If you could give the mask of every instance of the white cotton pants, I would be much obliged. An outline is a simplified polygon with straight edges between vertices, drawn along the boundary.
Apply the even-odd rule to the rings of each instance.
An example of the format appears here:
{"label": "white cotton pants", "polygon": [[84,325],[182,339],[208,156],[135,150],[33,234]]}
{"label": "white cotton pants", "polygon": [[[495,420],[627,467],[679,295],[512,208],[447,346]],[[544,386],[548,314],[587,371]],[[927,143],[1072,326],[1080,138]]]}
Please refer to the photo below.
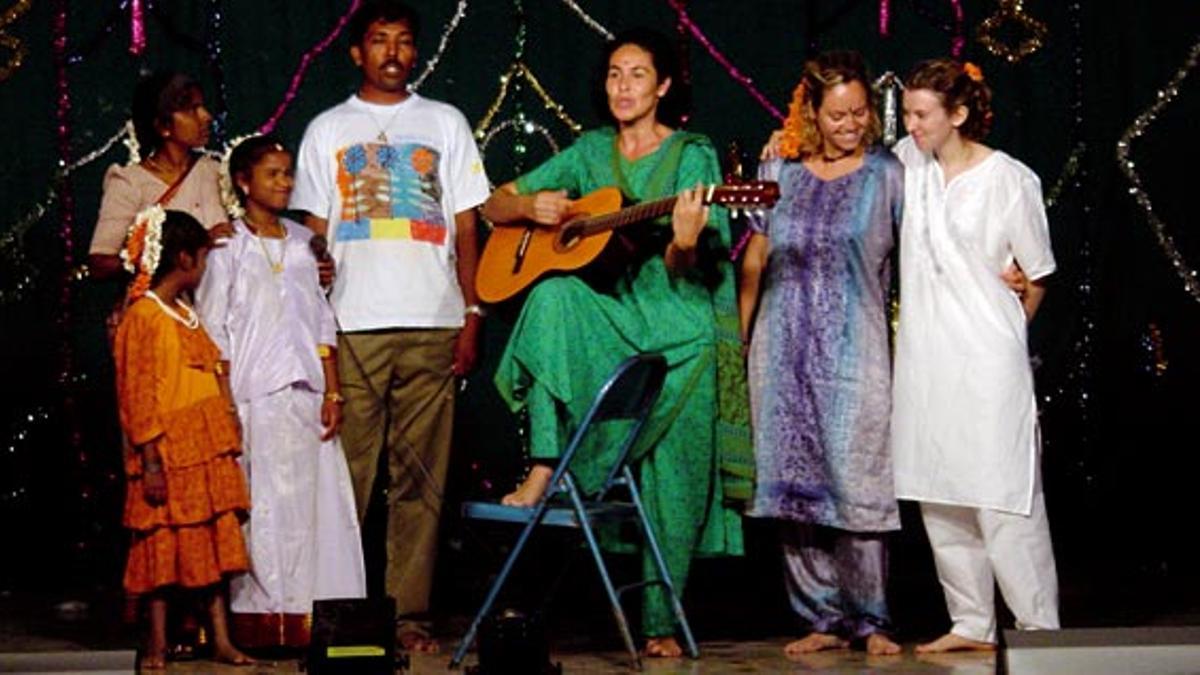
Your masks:
{"label": "white cotton pants", "polygon": [[314,599],[365,597],[365,570],[349,470],[337,438],[322,442],[320,416],[323,395],[295,385],[254,400],[239,403],[238,410],[243,429],[244,450],[241,462],[251,489],[251,513],[243,529],[251,559],[251,572],[232,578],[230,590],[233,614],[311,614]]}
{"label": "white cotton pants", "polygon": [[1003,598],[1015,617],[1017,628],[1023,630],[1059,628],[1057,575],[1041,483],[1039,474],[1035,479],[1032,510],[1029,516],[986,509],[921,502],[921,511],[953,627],[951,633],[981,642],[996,642],[994,587],[998,583]]}

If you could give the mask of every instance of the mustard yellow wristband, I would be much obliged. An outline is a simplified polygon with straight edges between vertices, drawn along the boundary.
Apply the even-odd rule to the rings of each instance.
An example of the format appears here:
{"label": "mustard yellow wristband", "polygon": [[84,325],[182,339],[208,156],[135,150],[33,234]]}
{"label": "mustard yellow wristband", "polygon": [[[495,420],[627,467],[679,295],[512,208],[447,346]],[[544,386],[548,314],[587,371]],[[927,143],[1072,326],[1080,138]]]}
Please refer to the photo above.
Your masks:
{"label": "mustard yellow wristband", "polygon": [[317,353],[319,358],[323,359],[332,358],[332,349],[329,345],[323,344],[319,344],[317,347]]}

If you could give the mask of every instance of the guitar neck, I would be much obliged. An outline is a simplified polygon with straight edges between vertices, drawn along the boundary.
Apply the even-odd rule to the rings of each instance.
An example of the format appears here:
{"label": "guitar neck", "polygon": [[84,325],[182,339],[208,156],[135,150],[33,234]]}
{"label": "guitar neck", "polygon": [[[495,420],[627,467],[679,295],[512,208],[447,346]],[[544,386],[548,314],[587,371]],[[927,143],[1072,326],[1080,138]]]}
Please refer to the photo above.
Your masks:
{"label": "guitar neck", "polygon": [[642,203],[608,214],[590,217],[576,224],[583,236],[590,235],[605,231],[618,229],[630,224],[654,218],[670,213],[673,209],[677,199],[676,195],[669,197]]}

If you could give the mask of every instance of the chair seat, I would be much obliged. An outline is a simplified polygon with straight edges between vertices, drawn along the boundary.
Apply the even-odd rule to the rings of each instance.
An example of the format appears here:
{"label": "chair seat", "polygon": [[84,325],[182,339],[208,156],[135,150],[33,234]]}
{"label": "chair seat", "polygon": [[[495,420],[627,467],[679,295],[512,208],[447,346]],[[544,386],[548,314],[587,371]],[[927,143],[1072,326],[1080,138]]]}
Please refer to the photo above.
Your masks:
{"label": "chair seat", "polygon": [[[529,522],[536,510],[532,507],[511,506],[492,502],[465,502],[462,506],[462,514],[464,518],[524,524]],[[631,503],[611,502],[585,503],[585,509],[592,521],[623,520],[637,516],[636,507]],[[578,516],[569,505],[550,505],[540,524],[555,527],[580,528]]]}

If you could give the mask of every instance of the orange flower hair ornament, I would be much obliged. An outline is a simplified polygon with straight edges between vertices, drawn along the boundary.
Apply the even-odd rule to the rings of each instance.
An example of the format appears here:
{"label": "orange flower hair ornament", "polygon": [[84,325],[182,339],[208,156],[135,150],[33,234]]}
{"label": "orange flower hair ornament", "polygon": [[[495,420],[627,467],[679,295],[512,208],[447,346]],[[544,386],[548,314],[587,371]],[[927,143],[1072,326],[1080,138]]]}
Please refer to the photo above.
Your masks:
{"label": "orange flower hair ornament", "polygon": [[124,269],[135,275],[126,295],[129,301],[143,296],[150,287],[150,282],[159,264],[161,252],[162,225],[167,214],[160,204],[155,204],[138,213],[128,231],[125,244],[120,253]]}
{"label": "orange flower hair ornament", "polygon": [[983,83],[984,77],[981,68],[977,65],[971,62],[965,62],[963,65],[963,72],[973,81],[977,83]]}
{"label": "orange flower hair ornament", "polygon": [[794,159],[799,156],[803,132],[806,123],[804,115],[804,107],[807,102],[807,88],[803,77],[800,82],[794,89],[792,99],[789,105],[789,111],[783,126],[779,149],[781,158]]}

